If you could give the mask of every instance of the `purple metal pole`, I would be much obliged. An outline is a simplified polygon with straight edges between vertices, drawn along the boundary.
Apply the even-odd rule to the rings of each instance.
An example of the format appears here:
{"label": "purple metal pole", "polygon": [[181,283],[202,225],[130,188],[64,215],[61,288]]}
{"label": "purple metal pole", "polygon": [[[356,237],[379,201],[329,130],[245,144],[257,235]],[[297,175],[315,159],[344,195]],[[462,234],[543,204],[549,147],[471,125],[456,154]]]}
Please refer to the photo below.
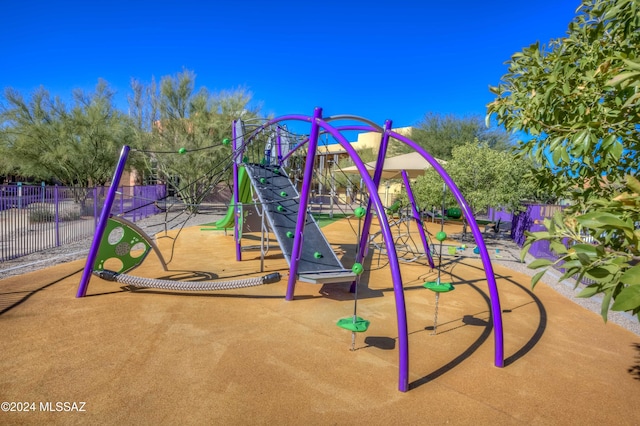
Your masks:
{"label": "purple metal pole", "polygon": [[125,145],[122,149],[120,155],[115,172],[111,181],[111,185],[107,194],[100,217],[89,252],[81,280],[76,295],[77,298],[84,297],[86,293],[93,269],[99,248],[106,226],[116,194],[119,183],[123,174],[128,154],[130,150],[129,146]]}
{"label": "purple metal pole", "polygon": [[424,229],[419,213],[417,209],[415,200],[414,195],[411,188],[409,179],[406,170],[402,170],[402,176],[412,210],[413,215],[418,227],[418,231],[430,266],[432,269],[436,267],[435,266],[429,247],[428,243]]}
{"label": "purple metal pole", "polygon": [[502,314],[495,276],[488,251],[480,230],[475,220],[471,209],[457,186],[441,165],[427,152],[423,148],[407,138],[397,133],[393,133],[393,137],[405,143],[421,154],[440,175],[463,211],[464,215],[469,219],[469,225],[478,247],[485,272],[489,289],[491,305],[492,316],[494,327],[495,365],[498,367],[504,367],[504,350]]}
{"label": "purple metal pole", "polygon": [[55,211],[54,215],[55,231],[55,246],[58,247],[60,246],[60,231],[59,208],[60,205],[59,200],[59,196],[58,187],[56,184],[54,187],[54,207]]}
{"label": "purple metal pole", "polygon": [[[237,212],[239,200],[239,183],[238,160],[233,162],[233,204],[236,211],[234,214],[235,218],[234,225],[234,240],[236,244],[236,261],[242,261],[241,240],[238,236],[241,224],[239,223],[241,219],[238,216]],[[238,136],[237,125],[239,124],[239,120],[233,120],[232,137],[232,147],[234,154],[236,153]]]}
{"label": "purple metal pole", "polygon": [[[373,177],[373,182],[375,186],[375,191],[377,194],[382,175],[389,139],[389,131],[391,130],[392,122],[388,119],[385,123],[380,145]],[[358,248],[358,252],[356,258],[356,262],[360,263],[364,258],[368,250],[368,245],[369,233],[372,220],[372,211],[371,213],[372,201],[369,197],[365,218],[363,224],[361,237]],[[385,212],[378,212],[379,217]]]}
{"label": "purple metal pole", "polygon": [[315,108],[311,125],[311,129],[309,138],[307,155],[303,177],[302,186],[299,196],[299,208],[292,250],[289,277],[286,296],[286,300],[292,300],[294,296],[295,286],[297,276],[298,264],[303,242],[303,235],[306,218],[308,202],[308,197],[310,192],[313,175],[313,171],[320,127],[319,122],[322,116],[322,108]]}
{"label": "purple metal pole", "polygon": [[278,160],[277,165],[280,166],[282,165],[283,155],[282,157],[281,134],[281,130],[279,126],[276,126],[276,131],[277,159]]}
{"label": "purple metal pole", "polygon": [[353,160],[356,167],[360,173],[363,182],[369,191],[372,205],[378,213],[378,218],[387,252],[393,285],[396,308],[396,314],[398,334],[399,365],[398,388],[401,392],[409,391],[409,367],[408,329],[405,298],[402,279],[398,259],[393,240],[391,231],[385,211],[377,191],[377,186],[370,176],[369,172],[355,150],[339,131],[325,123],[321,122],[321,126],[337,140]]}
{"label": "purple metal pole", "polygon": [[97,227],[98,221],[98,188],[94,187],[93,191],[93,195],[94,199],[93,200],[93,209],[94,225],[94,229],[98,228]]}

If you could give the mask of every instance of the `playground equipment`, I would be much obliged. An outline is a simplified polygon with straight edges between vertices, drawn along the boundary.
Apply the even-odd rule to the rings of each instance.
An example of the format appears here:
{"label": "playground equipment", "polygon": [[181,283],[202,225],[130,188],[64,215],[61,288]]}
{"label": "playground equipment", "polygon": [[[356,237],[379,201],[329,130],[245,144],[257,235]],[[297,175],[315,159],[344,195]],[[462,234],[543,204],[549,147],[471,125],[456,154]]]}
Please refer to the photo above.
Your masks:
{"label": "playground equipment", "polygon": [[221,219],[217,221],[213,224],[214,229],[223,230],[233,228],[235,221],[235,216],[238,210],[238,207],[244,204],[252,203],[251,186],[247,173],[244,167],[240,167],[238,175],[238,203],[232,201],[229,206],[226,215]]}
{"label": "playground equipment", "polygon": [[[356,280],[353,286],[354,290],[354,306],[353,315],[350,317],[340,319],[336,324],[340,327],[352,331],[352,341],[351,350],[355,351],[355,338],[356,332],[365,332],[368,328],[370,323],[371,322],[362,318],[357,315],[358,290],[358,286],[361,274],[364,270],[362,264],[358,263],[355,263],[352,268],[352,272],[356,275]],[[358,242],[360,239],[360,233],[361,219],[366,214],[366,210],[362,207],[359,207],[354,210],[354,215],[359,219],[358,232]]]}
{"label": "playground equipment", "polygon": [[[440,293],[449,292],[455,289],[451,283],[441,281],[442,265],[443,241],[447,238],[447,234],[444,231],[444,217],[442,217],[440,231],[436,234],[436,238],[439,242],[439,251],[437,273],[437,277],[436,281],[426,282],[423,286],[435,293],[435,300],[434,321],[432,334],[437,334],[437,328],[438,312]],[[442,211],[444,211],[445,202],[446,186],[443,184],[443,190]]]}
{"label": "playground equipment", "polygon": [[[409,180],[408,173],[402,169],[401,174],[404,185],[409,201],[409,205],[407,209],[407,214],[400,214],[399,218],[391,223],[398,231],[393,241],[393,244],[400,260],[408,262],[412,262],[418,259],[426,256],[429,265],[432,269],[435,267],[426,230],[424,226],[422,218],[418,210],[414,195]],[[380,255],[384,250],[384,240],[381,241],[381,232],[377,232],[371,236],[370,243],[377,249]],[[402,212],[400,204],[401,203],[397,202],[386,210],[391,214]],[[414,223],[421,242],[421,247],[417,245],[413,238],[411,228]]]}
{"label": "playground equipment", "polygon": [[[247,133],[240,119],[234,122],[233,148],[234,202],[236,206],[241,205],[240,194],[239,167],[244,165],[260,202],[265,217],[277,237],[289,266],[289,274],[285,296],[286,300],[293,300],[297,281],[307,278],[316,282],[355,280],[358,288],[358,267],[367,254],[370,228],[374,215],[378,220],[388,259],[395,301],[398,336],[399,364],[398,390],[409,391],[409,362],[407,318],[402,277],[390,225],[378,191],[388,144],[391,138],[405,144],[421,155],[442,177],[466,217],[473,219],[473,213],[458,188],[439,163],[421,147],[406,137],[393,131],[389,120],[381,127],[361,117],[346,115],[323,118],[322,109],[316,108],[312,116],[288,115],[272,119]],[[355,261],[351,269],[344,268],[308,212],[311,183],[320,132],[330,135],[352,159],[360,174],[362,184],[370,196],[363,217]],[[273,131],[279,124],[288,120],[311,125],[308,138],[296,145],[305,145],[307,149],[301,187],[299,192],[282,168],[297,150],[295,145],[289,152],[283,151],[277,137],[268,147],[255,143],[257,135]],[[500,302],[492,266],[481,232],[472,219],[469,226],[477,242],[489,289],[494,337],[494,364],[501,368],[504,364],[503,334]],[[346,131],[380,132],[380,145],[377,162],[378,166],[371,177],[364,163],[342,133]],[[95,262],[108,219],[115,192],[115,184],[109,189],[76,297],[85,296],[91,274],[95,272]],[[124,146],[112,182],[119,182],[126,160],[129,148]],[[240,216],[235,213],[236,259],[241,260]],[[251,149],[263,151],[263,161],[259,163],[245,161]],[[357,121],[359,124],[332,125],[339,120]],[[270,281],[270,277],[263,277],[264,282]]]}

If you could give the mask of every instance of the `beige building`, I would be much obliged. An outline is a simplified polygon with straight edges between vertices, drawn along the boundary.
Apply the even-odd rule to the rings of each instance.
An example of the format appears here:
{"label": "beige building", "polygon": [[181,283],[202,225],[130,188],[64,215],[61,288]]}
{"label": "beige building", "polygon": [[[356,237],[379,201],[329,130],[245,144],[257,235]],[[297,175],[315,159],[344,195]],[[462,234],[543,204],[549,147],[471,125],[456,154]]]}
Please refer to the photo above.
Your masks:
{"label": "beige building", "polygon": [[[321,175],[325,169],[331,170],[339,161],[349,157],[348,154],[339,143],[334,141],[330,144],[324,144],[319,141],[316,159],[316,168]],[[351,146],[357,151],[367,149],[371,149],[375,155],[378,153],[381,140],[381,133],[375,132],[359,133],[356,141],[351,142]],[[382,202],[387,206],[391,205],[401,193],[403,184],[396,179],[390,181],[382,179],[379,189],[379,194]],[[394,132],[407,137],[411,137],[412,127],[404,127],[393,129]],[[321,183],[317,185],[316,190],[320,195],[329,195],[332,189]],[[342,189],[337,191],[340,199],[345,201],[350,197],[349,190]],[[393,140],[389,143],[394,144]]]}

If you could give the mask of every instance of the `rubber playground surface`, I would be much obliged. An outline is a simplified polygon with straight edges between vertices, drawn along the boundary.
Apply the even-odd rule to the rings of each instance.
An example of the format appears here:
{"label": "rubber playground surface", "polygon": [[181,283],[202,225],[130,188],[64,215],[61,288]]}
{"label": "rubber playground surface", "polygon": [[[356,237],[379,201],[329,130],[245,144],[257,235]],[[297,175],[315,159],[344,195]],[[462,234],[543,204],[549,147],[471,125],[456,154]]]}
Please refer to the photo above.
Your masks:
{"label": "rubber playground surface", "polygon": [[[75,261],[0,281],[0,402],[16,403],[2,406],[0,424],[464,424],[519,425],[600,424],[640,425],[640,337],[575,304],[541,282],[531,293],[529,277],[494,264],[503,313],[505,368],[494,367],[493,331],[490,323],[488,292],[480,261],[468,248],[457,256],[444,256],[441,277],[455,284],[455,291],[441,294],[437,307],[438,321],[434,336],[435,295],[421,285],[437,277],[421,260],[401,264],[407,306],[411,390],[398,392],[398,355],[394,295],[385,256],[373,251],[367,259],[358,294],[357,315],[372,321],[367,332],[357,334],[352,352],[352,333],[335,325],[338,320],[354,314],[354,297],[347,284],[297,284],[294,301],[285,301],[288,267],[273,239],[260,273],[260,251],[244,250],[242,262],[235,261],[233,236],[193,227],[183,230],[176,242],[169,272],[163,271],[153,253],[131,275],[155,278],[228,279],[282,272],[281,282],[242,289],[196,293],[145,289],[132,292],[116,283],[92,278],[86,298],[75,298],[84,261]],[[344,219],[322,228],[346,267],[352,264],[358,223]],[[168,259],[173,240],[162,238],[157,243]],[[259,246],[259,235],[244,235],[243,246]]]}

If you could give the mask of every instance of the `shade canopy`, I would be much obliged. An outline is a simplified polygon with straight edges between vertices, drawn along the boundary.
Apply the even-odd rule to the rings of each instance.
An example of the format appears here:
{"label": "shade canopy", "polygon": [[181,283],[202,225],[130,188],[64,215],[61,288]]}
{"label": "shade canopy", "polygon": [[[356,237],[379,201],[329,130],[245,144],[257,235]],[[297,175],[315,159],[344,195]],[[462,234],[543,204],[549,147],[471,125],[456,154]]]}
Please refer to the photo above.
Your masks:
{"label": "shade canopy", "polygon": [[[384,166],[382,174],[382,179],[389,179],[400,178],[402,170],[405,170],[410,178],[415,178],[424,174],[425,170],[431,167],[430,163],[417,152],[410,153],[386,158],[384,162]],[[370,176],[373,176],[376,166],[377,161],[372,161],[365,164]],[[355,174],[359,173],[355,165],[341,169],[346,173]],[[435,159],[441,164],[446,164],[445,160]]]}

